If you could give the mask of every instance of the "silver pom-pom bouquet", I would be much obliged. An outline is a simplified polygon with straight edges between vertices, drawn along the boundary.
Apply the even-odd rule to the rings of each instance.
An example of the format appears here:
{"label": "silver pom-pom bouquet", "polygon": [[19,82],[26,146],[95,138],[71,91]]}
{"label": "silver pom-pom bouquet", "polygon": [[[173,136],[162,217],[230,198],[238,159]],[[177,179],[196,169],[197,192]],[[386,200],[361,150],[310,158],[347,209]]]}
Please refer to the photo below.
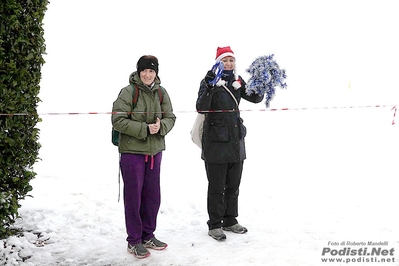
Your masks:
{"label": "silver pom-pom bouquet", "polygon": [[266,107],[269,107],[270,102],[273,98],[275,94],[276,87],[286,88],[288,86],[285,82],[286,76],[287,78],[285,69],[281,69],[277,63],[273,58],[275,54],[270,54],[272,55],[258,57],[250,66],[247,71],[251,76],[248,81],[246,92],[248,96],[254,93],[260,95],[265,95],[266,103],[265,101]]}

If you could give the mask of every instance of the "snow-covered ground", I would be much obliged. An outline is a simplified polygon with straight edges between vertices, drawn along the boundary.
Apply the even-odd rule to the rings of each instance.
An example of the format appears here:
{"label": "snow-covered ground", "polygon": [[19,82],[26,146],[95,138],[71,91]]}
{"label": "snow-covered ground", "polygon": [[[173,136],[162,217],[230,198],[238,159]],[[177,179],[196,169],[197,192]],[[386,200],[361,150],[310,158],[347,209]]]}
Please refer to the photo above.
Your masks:
{"label": "snow-covered ground", "polygon": [[[176,126],[167,138],[167,148],[162,165],[162,203],[159,215],[156,236],[170,245],[165,251],[153,251],[149,258],[139,261],[126,251],[123,203],[118,201],[118,152],[110,142],[110,127],[109,116],[45,116],[42,123],[43,147],[41,151],[42,161],[37,164],[38,177],[33,180],[33,197],[23,201],[21,216],[16,225],[23,228],[24,236],[7,239],[5,254],[14,245],[14,253],[7,255],[8,260],[31,257],[23,263],[6,265],[236,265],[329,265],[321,262],[323,248],[330,247],[328,242],[350,242],[388,241],[386,248],[398,248],[399,218],[396,208],[399,197],[396,180],[399,173],[396,153],[399,147],[397,126],[391,126],[392,112],[388,109],[342,110],[261,112],[242,112],[248,128],[247,147],[248,153],[241,188],[239,221],[250,230],[245,236],[228,233],[226,242],[217,242],[207,235],[206,191],[207,185],[203,163],[199,156],[199,149],[190,141],[189,130],[196,113],[178,114]],[[380,265],[398,265],[386,263]]]}
{"label": "snow-covered ground", "polygon": [[[398,176],[399,124],[393,125],[394,111],[390,109],[399,103],[399,95],[396,64],[399,60],[399,40],[393,33],[398,22],[394,0],[383,1],[343,0],[324,2],[314,0],[265,2],[266,10],[251,1],[200,1],[196,2],[155,0],[150,2],[122,0],[116,2],[71,0],[51,2],[44,21],[47,50],[41,86],[39,113],[42,113],[40,161],[34,166],[37,176],[32,182],[32,196],[21,202],[20,218],[15,225],[23,229],[23,235],[0,241],[0,265],[42,266],[169,265],[180,266],[237,265],[397,265],[399,242],[399,217],[396,205],[399,200],[397,181]],[[200,80],[212,65],[216,47],[230,45],[236,54],[239,73],[247,80],[245,69],[258,56],[274,53],[276,61],[287,70],[287,90],[278,90],[270,106],[278,111],[260,111],[265,105],[241,103],[242,114],[249,133],[246,139],[247,152],[239,200],[239,221],[250,230],[244,235],[227,234],[227,241],[217,242],[208,236],[206,204],[207,181],[199,149],[191,142],[189,134],[195,115],[195,101]],[[150,257],[139,261],[126,251],[123,203],[118,201],[118,151],[112,144],[110,115],[101,113],[111,111],[112,103],[120,89],[125,86],[138,58],[144,54],[154,54],[160,59],[160,77],[172,100],[177,119],[175,127],[168,136],[162,164],[162,200],[156,236],[170,245],[164,251],[153,251]],[[368,249],[379,248],[389,253],[360,256],[359,248]],[[90,112],[101,112],[95,115],[45,115],[49,112]],[[227,23],[233,33],[230,39],[218,23]],[[337,254],[345,248],[357,251],[356,255]],[[343,259],[343,262],[322,262],[327,258]],[[168,11],[171,5],[180,7],[174,11]],[[354,107],[330,109],[324,107]],[[232,18],[230,26],[226,17]],[[363,259],[362,263],[353,260]]]}

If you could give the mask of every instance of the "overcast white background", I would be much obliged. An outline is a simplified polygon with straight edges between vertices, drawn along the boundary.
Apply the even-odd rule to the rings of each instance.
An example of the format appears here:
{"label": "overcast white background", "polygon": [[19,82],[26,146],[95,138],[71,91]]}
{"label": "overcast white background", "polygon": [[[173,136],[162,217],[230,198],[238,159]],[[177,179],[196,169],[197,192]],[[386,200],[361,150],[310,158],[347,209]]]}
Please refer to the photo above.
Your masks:
{"label": "overcast white background", "polygon": [[[44,22],[47,49],[41,87],[39,111],[42,115],[40,161],[34,166],[38,176],[32,181],[34,197],[23,201],[21,226],[50,237],[45,247],[35,248],[19,240],[26,251],[33,253],[26,265],[317,265],[339,265],[321,263],[321,250],[331,241],[389,241],[389,248],[398,248],[398,190],[396,185],[398,174],[398,125],[391,125],[394,112],[390,109],[399,103],[397,68],[399,40],[396,33],[399,22],[395,1],[207,1],[117,1],[72,0],[68,1],[51,1]],[[236,55],[238,71],[246,81],[249,77],[245,71],[258,56],[274,54],[279,65],[287,71],[287,90],[277,89],[271,108],[290,108],[290,111],[258,111],[265,108],[264,102],[257,105],[243,102],[240,108],[248,130],[247,153],[241,189],[239,221],[250,230],[243,236],[228,234],[227,242],[219,243],[207,236],[206,191],[206,177],[199,149],[190,141],[189,132],[195,117],[195,102],[200,81],[213,64],[217,47],[230,45]],[[153,253],[148,259],[138,261],[125,251],[126,247],[122,202],[118,202],[118,150],[110,143],[111,115],[45,115],[49,112],[109,112],[120,89],[128,84],[128,75],[135,70],[137,59],[144,54],[153,54],[159,58],[159,75],[172,100],[177,119],[175,127],[167,137],[167,148],[162,165],[162,203],[156,236],[170,244],[167,250]],[[325,107],[354,107],[329,110]]]}

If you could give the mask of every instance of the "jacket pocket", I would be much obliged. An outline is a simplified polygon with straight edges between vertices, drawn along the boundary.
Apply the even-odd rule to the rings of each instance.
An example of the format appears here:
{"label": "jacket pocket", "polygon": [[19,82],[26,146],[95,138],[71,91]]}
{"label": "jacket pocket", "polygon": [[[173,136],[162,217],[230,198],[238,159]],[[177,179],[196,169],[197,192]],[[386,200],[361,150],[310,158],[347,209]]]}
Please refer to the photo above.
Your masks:
{"label": "jacket pocket", "polygon": [[210,126],[210,140],[214,142],[228,142],[229,140],[229,133],[227,123],[223,121],[219,120],[217,121],[211,121]]}
{"label": "jacket pocket", "polygon": [[247,130],[243,123],[243,120],[240,116],[239,118],[239,123],[240,135],[240,139],[246,138],[245,137],[247,133]]}
{"label": "jacket pocket", "polygon": [[149,148],[149,145],[147,140],[146,139],[142,140],[137,139],[131,136],[126,135],[121,133],[120,146],[121,151],[128,152],[126,151],[135,152],[148,152]]}

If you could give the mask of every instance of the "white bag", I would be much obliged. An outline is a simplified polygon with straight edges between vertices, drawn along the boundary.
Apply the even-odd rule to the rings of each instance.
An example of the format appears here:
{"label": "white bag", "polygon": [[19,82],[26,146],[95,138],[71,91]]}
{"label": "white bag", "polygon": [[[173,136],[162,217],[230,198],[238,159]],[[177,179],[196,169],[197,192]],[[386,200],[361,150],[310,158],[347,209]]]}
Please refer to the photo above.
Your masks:
{"label": "white bag", "polygon": [[203,129],[203,125],[205,118],[205,114],[201,114],[199,112],[192,128],[191,133],[190,131],[192,141],[201,149],[202,149],[202,139]]}

